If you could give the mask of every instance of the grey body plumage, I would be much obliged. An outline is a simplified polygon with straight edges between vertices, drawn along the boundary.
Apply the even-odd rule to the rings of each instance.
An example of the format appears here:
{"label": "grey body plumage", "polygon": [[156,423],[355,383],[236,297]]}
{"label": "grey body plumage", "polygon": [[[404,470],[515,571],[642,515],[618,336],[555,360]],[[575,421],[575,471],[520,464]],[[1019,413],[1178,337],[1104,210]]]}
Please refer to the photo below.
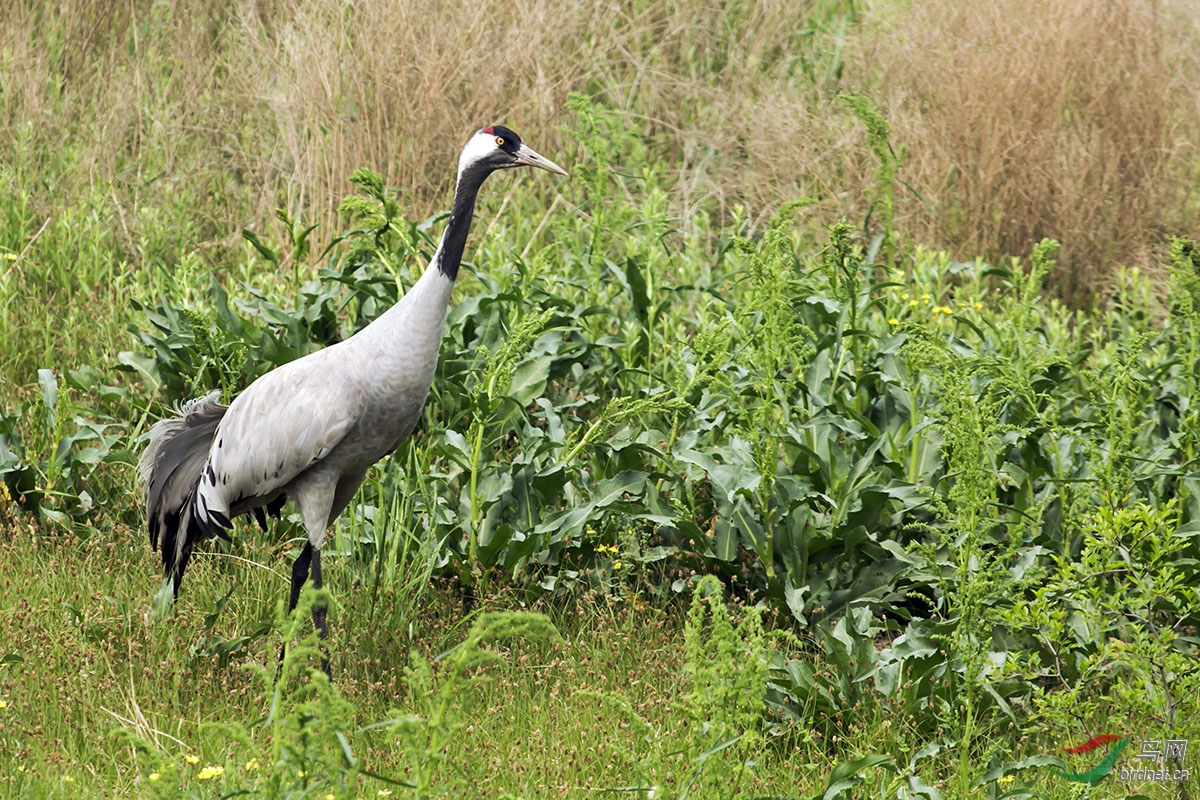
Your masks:
{"label": "grey body plumage", "polygon": [[[408,438],[420,415],[435,371],[444,318],[461,259],[478,189],[493,170],[529,165],[566,175],[564,170],[531,150],[509,129],[496,125],[475,133],[461,154],[452,212],[431,263],[417,283],[390,309],[351,338],[267,372],[225,407],[216,392],[185,403],[178,415],[155,424],[138,466],[146,496],[150,541],[159,551],[176,593],[195,544],[213,536],[223,536],[238,515],[278,509],[285,498],[296,504],[309,538],[294,568],[290,604],[293,609],[311,564],[313,583],[319,585],[320,551],[327,529],[350,502],[370,467]],[[324,612],[313,617],[324,633]]]}

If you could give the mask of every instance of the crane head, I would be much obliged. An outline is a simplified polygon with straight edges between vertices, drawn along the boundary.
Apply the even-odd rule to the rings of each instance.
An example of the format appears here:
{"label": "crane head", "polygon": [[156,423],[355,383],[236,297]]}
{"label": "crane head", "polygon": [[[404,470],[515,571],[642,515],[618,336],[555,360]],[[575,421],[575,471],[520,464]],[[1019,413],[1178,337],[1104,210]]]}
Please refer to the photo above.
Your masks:
{"label": "crane head", "polygon": [[459,169],[460,176],[469,171],[480,171],[487,173],[497,170],[525,166],[532,166],[560,175],[567,175],[566,170],[536,152],[523,143],[518,135],[509,128],[499,125],[491,125],[477,132],[466,145],[460,158]]}

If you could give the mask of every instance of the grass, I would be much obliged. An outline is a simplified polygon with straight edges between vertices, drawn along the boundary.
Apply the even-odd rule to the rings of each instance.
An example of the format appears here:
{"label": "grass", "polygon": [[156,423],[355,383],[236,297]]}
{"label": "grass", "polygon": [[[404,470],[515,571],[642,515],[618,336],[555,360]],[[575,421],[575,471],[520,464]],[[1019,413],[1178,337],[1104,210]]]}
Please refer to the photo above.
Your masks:
{"label": "grass", "polygon": [[[411,796],[582,797],[614,792],[644,797],[1081,797],[1122,790],[1186,799],[1196,784],[1076,784],[1053,774],[1094,765],[1062,748],[1114,731],[1133,740],[1122,767],[1146,738],[1200,739],[1197,627],[1200,257],[1182,234],[1195,233],[1196,50],[1190,3],[1045,4],[729,3],[526,4],[519,16],[500,3],[163,3],[5,4],[0,16],[0,796]],[[175,402],[218,386],[233,393],[276,364],[355,332],[416,279],[432,251],[457,149],[471,126],[508,120],[535,148],[572,170],[569,182],[497,175],[484,189],[426,414],[412,443],[375,469],[326,547],[334,683],[325,682],[305,614],[286,620],[280,606],[301,533],[295,518],[199,555],[172,615],[157,620],[158,564],[147,546],[133,466],[144,430]]]}
{"label": "grass", "polygon": [[[151,772],[166,773],[165,761],[178,770],[183,790],[211,796],[198,777],[204,765],[218,765],[249,780],[259,777],[243,765],[257,758],[260,774],[271,769],[270,729],[248,725],[249,737],[235,739],[215,726],[262,718],[268,711],[258,678],[248,669],[224,667],[204,650],[216,638],[242,635],[245,623],[274,605],[286,587],[282,576],[262,569],[242,574],[228,605],[205,636],[196,636],[205,615],[229,586],[217,558],[200,568],[193,591],[168,624],[147,625],[140,609],[122,598],[147,597],[156,589],[155,569],[143,549],[124,546],[141,534],[130,530],[124,543],[113,537],[64,553],[61,542],[20,529],[5,532],[6,594],[21,597],[3,622],[5,647],[24,654],[25,664],[7,664],[0,679],[5,706],[0,718],[5,796],[151,796]],[[647,730],[628,725],[616,704],[625,704],[645,721],[652,737],[675,729],[685,687],[680,678],[684,634],[679,622],[657,609],[589,598],[573,609],[550,609],[561,636],[555,641],[513,641],[497,649],[498,663],[477,667],[468,681],[459,683],[445,713],[458,725],[453,746],[433,771],[440,783],[473,795],[580,796],[627,784]],[[355,707],[351,725],[359,728],[395,715],[395,707],[426,701],[406,671],[410,650],[431,656],[457,645],[467,632],[460,598],[446,589],[427,592],[420,612],[407,620],[388,616],[397,600],[389,590],[374,621],[367,627],[369,595],[349,582],[347,570],[329,569],[336,604],[331,647],[339,695]],[[408,778],[407,752],[388,745],[387,736],[353,738],[359,755],[371,770],[398,779]],[[796,787],[797,755],[779,754],[769,772],[754,777],[759,793],[786,792]],[[239,658],[271,664],[277,651],[272,639],[254,639]],[[142,767],[120,730],[161,747],[151,765]],[[372,796],[386,783],[365,781],[357,796]],[[432,690],[455,677],[438,673]],[[62,679],[41,681],[48,670]],[[115,732],[98,737],[88,733],[102,729]]]}

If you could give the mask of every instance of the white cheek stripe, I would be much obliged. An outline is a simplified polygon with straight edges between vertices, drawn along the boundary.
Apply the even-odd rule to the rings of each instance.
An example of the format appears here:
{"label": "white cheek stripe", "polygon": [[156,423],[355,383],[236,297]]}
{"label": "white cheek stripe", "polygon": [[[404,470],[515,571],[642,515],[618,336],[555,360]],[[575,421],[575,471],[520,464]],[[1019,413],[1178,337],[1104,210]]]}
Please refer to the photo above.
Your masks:
{"label": "white cheek stripe", "polygon": [[460,157],[458,171],[460,177],[465,169],[471,164],[493,153],[497,148],[495,141],[495,136],[479,131],[469,140]]}

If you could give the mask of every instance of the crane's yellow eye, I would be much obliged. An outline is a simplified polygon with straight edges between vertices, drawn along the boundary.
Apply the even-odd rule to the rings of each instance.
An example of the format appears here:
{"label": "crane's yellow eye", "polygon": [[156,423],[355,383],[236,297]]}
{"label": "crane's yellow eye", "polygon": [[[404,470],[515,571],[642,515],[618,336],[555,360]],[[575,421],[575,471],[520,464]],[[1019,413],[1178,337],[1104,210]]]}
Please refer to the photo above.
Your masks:
{"label": "crane's yellow eye", "polygon": [[505,139],[500,136],[496,136],[495,141],[496,145],[502,147],[505,143]]}

